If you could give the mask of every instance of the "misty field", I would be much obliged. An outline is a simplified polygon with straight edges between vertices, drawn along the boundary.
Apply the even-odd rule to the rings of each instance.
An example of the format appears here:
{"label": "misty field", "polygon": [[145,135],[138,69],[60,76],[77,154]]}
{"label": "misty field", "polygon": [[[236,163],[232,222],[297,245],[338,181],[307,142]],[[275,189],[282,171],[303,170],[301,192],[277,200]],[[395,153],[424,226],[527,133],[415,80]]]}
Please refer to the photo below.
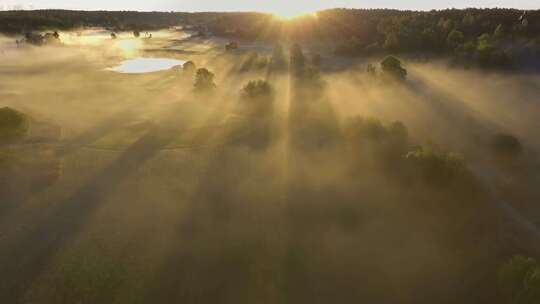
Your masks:
{"label": "misty field", "polygon": [[[137,39],[127,32],[112,40],[107,32],[97,29],[80,33],[61,31],[62,45],[16,46],[10,38],[0,38],[0,108],[9,107],[29,117],[26,139],[0,146],[0,303],[471,303],[502,303],[496,290],[500,265],[515,254],[540,255],[540,209],[535,205],[539,200],[540,164],[536,154],[540,146],[540,74],[450,67],[445,61],[400,60],[407,72],[406,81],[391,80],[366,73],[367,64],[379,65],[383,58],[347,59],[311,45],[299,50],[287,41],[283,48],[288,67],[271,69],[277,52],[272,44],[252,43],[231,51],[225,49],[226,39],[195,38],[180,30],[153,31],[151,39]],[[194,87],[196,72],[179,67],[153,73],[125,74],[107,70],[125,60],[140,57],[186,60],[216,75],[203,92]],[[519,149],[504,145],[518,139]],[[319,66],[320,72],[307,69],[310,64]]]}

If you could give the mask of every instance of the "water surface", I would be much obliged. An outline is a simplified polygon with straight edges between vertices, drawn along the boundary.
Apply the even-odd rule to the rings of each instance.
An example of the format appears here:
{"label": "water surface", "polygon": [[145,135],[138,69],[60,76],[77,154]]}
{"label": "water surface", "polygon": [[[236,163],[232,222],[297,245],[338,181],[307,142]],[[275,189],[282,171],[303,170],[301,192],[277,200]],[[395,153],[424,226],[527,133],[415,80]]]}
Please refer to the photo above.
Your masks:
{"label": "water surface", "polygon": [[148,73],[166,70],[168,70],[174,67],[183,65],[186,61],[181,60],[166,58],[144,58],[140,58],[130,59],[122,62],[117,66],[106,69],[108,70],[121,73],[135,74],[144,73]]}

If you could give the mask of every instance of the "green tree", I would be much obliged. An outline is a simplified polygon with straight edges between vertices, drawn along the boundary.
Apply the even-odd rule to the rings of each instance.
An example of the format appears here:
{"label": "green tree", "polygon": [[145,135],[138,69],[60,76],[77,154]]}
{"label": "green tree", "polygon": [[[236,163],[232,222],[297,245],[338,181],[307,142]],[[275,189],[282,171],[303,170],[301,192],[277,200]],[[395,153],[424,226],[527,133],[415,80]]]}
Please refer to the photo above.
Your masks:
{"label": "green tree", "polygon": [[493,34],[493,35],[496,39],[500,39],[504,36],[506,31],[505,30],[504,26],[501,24],[499,24],[496,28]]}
{"label": "green tree", "polygon": [[395,32],[391,32],[386,35],[386,38],[384,42],[383,47],[386,50],[398,50],[400,46],[400,44],[398,36]]}
{"label": "green tree", "polygon": [[447,44],[454,49],[458,47],[460,45],[464,43],[465,39],[464,35],[461,31],[454,29],[448,34],[447,39]]}
{"label": "green tree", "polygon": [[471,27],[475,22],[475,18],[473,14],[469,12],[463,17],[462,24],[467,27]]}
{"label": "green tree", "polygon": [[393,56],[387,56],[381,63],[381,69],[384,75],[388,76],[394,79],[403,80],[405,80],[407,73],[406,69],[403,68],[400,60]]}
{"label": "green tree", "polygon": [[499,289],[508,302],[514,304],[528,304],[539,303],[540,299],[540,268],[537,261],[534,259],[518,255],[511,258],[508,262],[501,266],[498,276]]}

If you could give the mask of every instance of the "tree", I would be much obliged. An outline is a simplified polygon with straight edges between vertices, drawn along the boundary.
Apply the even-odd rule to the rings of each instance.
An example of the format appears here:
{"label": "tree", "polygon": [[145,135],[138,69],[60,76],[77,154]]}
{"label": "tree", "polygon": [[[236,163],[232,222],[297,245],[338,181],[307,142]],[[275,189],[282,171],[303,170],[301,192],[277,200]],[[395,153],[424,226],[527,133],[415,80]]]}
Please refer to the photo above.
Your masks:
{"label": "tree", "polygon": [[469,12],[463,17],[462,24],[467,27],[471,27],[475,22],[475,17]]}
{"label": "tree", "polygon": [[540,300],[540,268],[537,261],[534,259],[518,255],[513,257],[500,268],[498,276],[499,289],[509,303],[524,304],[529,304],[538,303]]}
{"label": "tree", "polygon": [[465,39],[464,35],[462,32],[455,29],[448,34],[447,39],[447,44],[453,48],[454,49],[458,47],[460,45],[464,43]]}
{"label": "tree", "polygon": [[401,65],[401,61],[395,57],[393,56],[387,56],[381,63],[381,69],[383,73],[391,78],[401,80],[405,80],[407,73],[406,69],[404,69]]}
{"label": "tree", "polygon": [[393,166],[403,162],[403,158],[407,151],[408,144],[408,131],[405,125],[400,122],[395,122],[387,126],[383,125],[380,120],[372,118],[354,117],[345,122],[343,131],[344,137],[352,148],[362,150],[369,149],[377,155],[377,159],[386,165]]}
{"label": "tree", "polygon": [[0,108],[0,144],[5,143],[10,143],[19,140],[23,138],[27,135],[29,126],[29,122],[27,117],[22,113],[8,107]]}
{"label": "tree", "polygon": [[293,75],[299,77],[303,76],[305,65],[305,59],[302,48],[299,44],[294,44],[291,49],[291,60],[290,58],[291,67]]}
{"label": "tree", "polygon": [[489,34],[488,33],[484,33],[477,38],[478,42],[478,48],[480,49],[478,50],[492,47],[491,42],[491,38]]}
{"label": "tree", "polygon": [[519,156],[523,152],[523,148],[519,140],[515,136],[507,134],[500,133],[493,136],[491,140],[491,149],[494,155],[498,157],[513,158]]}
{"label": "tree", "polygon": [[383,47],[385,50],[398,50],[400,46],[400,44],[399,39],[397,34],[393,32],[390,32],[392,33],[387,34],[384,42]]}
{"label": "tree", "polygon": [[200,92],[205,92],[212,91],[216,86],[214,82],[214,74],[205,68],[201,68],[197,70],[196,77],[194,85],[195,91]]}
{"label": "tree", "polygon": [[283,48],[284,47],[280,44],[276,44],[273,49],[272,56],[270,62],[270,69],[273,71],[282,71],[287,69],[287,62]]}
{"label": "tree", "polygon": [[272,87],[267,81],[261,80],[257,80],[255,81],[251,81],[246,85],[243,87],[242,91],[242,95],[247,98],[251,99],[272,97],[274,93],[274,89]]}
{"label": "tree", "polygon": [[501,39],[505,34],[505,29],[503,25],[501,24],[499,24],[496,28],[493,34],[493,36],[497,39]]}
{"label": "tree", "polygon": [[419,147],[415,150],[410,152],[406,155],[406,159],[412,166],[412,172],[419,173],[425,182],[433,186],[446,186],[458,183],[466,183],[469,179],[470,175],[462,156],[456,153],[440,151],[431,146],[424,147]]}
{"label": "tree", "polygon": [[448,32],[453,28],[454,24],[452,20],[451,19],[447,19],[441,18],[438,23],[438,25],[443,31],[447,33]]}
{"label": "tree", "polygon": [[184,71],[188,73],[192,73],[196,70],[196,66],[194,62],[192,61],[188,61],[184,63],[182,67]]}

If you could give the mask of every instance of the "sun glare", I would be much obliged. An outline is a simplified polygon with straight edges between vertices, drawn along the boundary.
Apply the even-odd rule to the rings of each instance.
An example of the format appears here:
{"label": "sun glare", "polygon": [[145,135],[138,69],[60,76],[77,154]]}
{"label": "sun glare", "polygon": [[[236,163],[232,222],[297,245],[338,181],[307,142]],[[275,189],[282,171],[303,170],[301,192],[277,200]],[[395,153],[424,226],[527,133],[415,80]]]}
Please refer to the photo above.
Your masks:
{"label": "sun glare", "polygon": [[122,39],[124,40],[119,40],[116,44],[116,45],[124,54],[126,58],[131,58],[137,56],[140,48],[141,48],[142,44],[141,40],[139,39]]}
{"label": "sun glare", "polygon": [[273,11],[273,15],[277,18],[283,20],[290,20],[303,17],[315,17],[317,13],[304,12],[306,11],[286,10],[284,10],[286,9],[274,12]]}

